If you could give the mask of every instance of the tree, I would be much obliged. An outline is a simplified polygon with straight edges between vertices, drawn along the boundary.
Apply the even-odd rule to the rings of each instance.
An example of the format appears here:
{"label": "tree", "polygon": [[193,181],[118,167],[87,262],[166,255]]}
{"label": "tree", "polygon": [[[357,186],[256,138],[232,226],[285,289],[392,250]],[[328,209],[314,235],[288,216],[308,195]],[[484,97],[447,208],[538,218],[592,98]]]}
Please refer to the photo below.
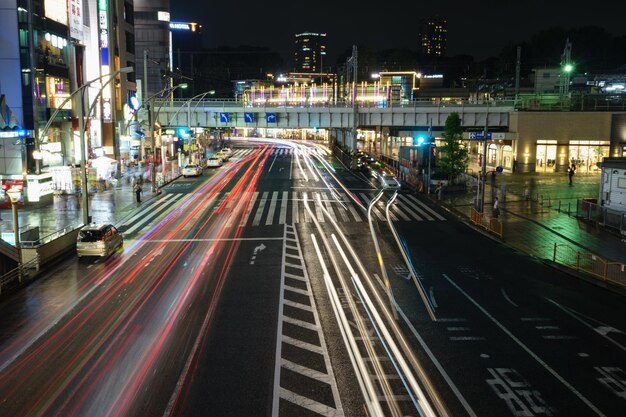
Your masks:
{"label": "tree", "polygon": [[440,155],[438,161],[438,165],[442,173],[450,180],[454,180],[457,176],[465,171],[467,165],[468,155],[467,149],[462,146],[461,142],[463,129],[461,125],[461,120],[457,112],[450,114],[447,118],[445,123],[443,135],[444,139],[444,145],[439,149]]}

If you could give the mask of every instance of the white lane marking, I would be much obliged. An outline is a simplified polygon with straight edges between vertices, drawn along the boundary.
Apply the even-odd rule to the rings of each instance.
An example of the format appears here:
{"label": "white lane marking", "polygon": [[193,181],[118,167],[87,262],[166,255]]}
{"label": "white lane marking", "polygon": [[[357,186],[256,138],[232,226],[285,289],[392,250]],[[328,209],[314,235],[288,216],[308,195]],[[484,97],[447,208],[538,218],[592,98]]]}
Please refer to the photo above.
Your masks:
{"label": "white lane marking", "polygon": [[395,211],[398,215],[403,218],[404,221],[409,221],[411,220],[409,216],[408,216],[402,211],[398,205],[394,204],[391,206],[391,210]]}
{"label": "white lane marking", "polygon": [[[146,216],[146,212],[141,212],[143,219],[137,222],[131,227],[121,233],[131,235],[140,227],[146,227],[146,218],[149,220],[154,219],[161,215],[164,212],[170,208],[170,205],[166,204],[162,204],[159,208],[155,209],[155,205],[153,205],[146,210],[150,212],[150,216]],[[176,199],[173,199],[168,202],[175,203]],[[192,222],[186,222],[185,226],[191,223]]]}
{"label": "white lane marking", "polygon": [[468,294],[455,282],[445,274],[441,275],[462,294],[480,311],[488,318],[508,336],[534,359],[549,373],[559,381],[586,405],[599,416],[606,416],[593,403],[584,396],[573,386],[568,382],[519,339],[510,331],[475,300]]}
{"label": "white lane marking", "polygon": [[438,219],[443,221],[447,220],[442,216],[434,210],[424,203],[415,197],[411,195],[407,195],[408,198],[413,200],[414,201]]}
{"label": "white lane marking", "polygon": [[431,302],[434,308],[438,308],[438,305],[435,298],[434,291],[434,289],[431,285],[429,288],[429,293]]}
{"label": "white lane marking", "polygon": [[398,194],[398,204],[403,208],[401,209],[407,212],[408,212],[410,216],[412,216],[415,220],[419,221],[423,221],[425,219],[421,217],[414,211],[411,208],[412,203],[404,201],[403,196],[402,194]]}
{"label": "white lane marking", "polygon": [[279,220],[279,224],[282,224],[281,225],[286,223],[287,206],[288,200],[288,192],[283,190],[282,194],[280,211]]}
{"label": "white lane marking", "polygon": [[278,192],[272,192],[272,195],[268,213],[265,224],[267,225],[271,225],[273,224],[273,220],[276,207]]}
{"label": "white lane marking", "polygon": [[292,223],[299,223],[298,203],[297,192],[294,191],[292,194]]}
{"label": "white lane marking", "polygon": [[349,211],[350,211],[354,218],[356,222],[362,222],[362,220],[359,215],[355,208],[353,206],[351,199],[349,199],[345,193],[341,193],[341,198],[345,201]]}
{"label": "white lane marking", "polygon": [[163,242],[168,243],[195,242],[219,242],[248,241],[278,240],[283,240],[283,237],[259,237],[255,238],[216,238],[212,239],[208,238],[180,239],[144,239],[135,243],[139,245],[147,243],[159,243]]}
{"label": "white lane marking", "polygon": [[[610,342],[622,350],[626,352],[626,347],[620,343],[610,337],[608,337],[608,333],[612,331],[623,334],[624,332],[607,325],[597,320],[590,318],[579,313],[575,311],[565,307],[551,299],[545,298],[552,303],[564,312],[584,325],[594,331],[606,340]],[[598,327],[594,327],[591,323],[585,321],[580,317],[584,317],[588,320],[593,321],[602,325],[603,326]]]}
{"label": "white lane marking", "polygon": [[280,387],[280,398],[290,402],[298,405],[306,409],[323,416],[330,416],[343,415],[343,413],[339,414],[338,411],[333,408],[320,403],[307,397],[302,396],[284,388]]}
{"label": "white lane marking", "polygon": [[255,203],[259,193],[258,192],[254,192],[248,204],[248,206],[245,214],[239,226],[240,227],[244,227],[247,223],[253,207]]}
{"label": "white lane marking", "polygon": [[399,194],[399,198],[412,208],[418,213],[429,221],[434,221],[434,218],[432,217],[427,213],[411,201],[403,194]]}
{"label": "white lane marking", "polygon": [[[386,217],[379,212],[378,208],[374,206],[373,208],[372,206],[372,211],[380,221],[385,221],[386,223]],[[362,193],[359,194],[368,206],[371,200],[366,194]]]}
{"label": "white lane marking", "polygon": [[262,217],[265,206],[267,200],[268,192],[263,192],[261,199],[259,201],[259,205],[255,214],[255,216],[253,220],[252,226],[258,226],[260,223],[261,217]]}
{"label": "white lane marking", "polygon": [[152,204],[147,205],[143,207],[145,207],[132,217],[124,221],[116,226],[118,228],[134,223],[138,219],[145,216],[145,214],[153,210],[155,206],[166,203],[168,199],[173,198],[179,198],[183,196],[183,194],[166,194],[160,198]]}
{"label": "white lane marking", "polygon": [[484,337],[468,336],[451,336],[450,335],[449,340],[454,341],[481,341],[486,339]]}
{"label": "white lane marking", "polygon": [[327,211],[331,218],[334,222],[337,222],[337,218],[335,214],[333,208],[332,210],[331,200],[328,199],[327,194],[323,192],[324,193],[320,193],[321,197],[321,198],[327,209]]}

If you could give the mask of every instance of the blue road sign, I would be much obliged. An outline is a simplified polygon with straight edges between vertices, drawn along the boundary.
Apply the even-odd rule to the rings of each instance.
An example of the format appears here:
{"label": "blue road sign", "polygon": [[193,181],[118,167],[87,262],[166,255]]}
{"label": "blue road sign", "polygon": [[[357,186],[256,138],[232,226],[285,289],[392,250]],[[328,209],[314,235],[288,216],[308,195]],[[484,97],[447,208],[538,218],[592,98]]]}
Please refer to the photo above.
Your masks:
{"label": "blue road sign", "polygon": [[[469,135],[469,139],[472,140],[483,140],[484,138],[484,132],[470,132]],[[487,139],[492,139],[492,134],[491,132],[487,132]]]}
{"label": "blue road sign", "polygon": [[503,171],[503,167],[499,166],[496,167],[496,172],[498,173],[502,173]]}
{"label": "blue road sign", "polygon": [[266,113],[266,122],[269,123],[276,123],[277,121],[276,113]]}
{"label": "blue road sign", "polygon": [[229,113],[225,112],[220,112],[220,122],[223,123],[229,123],[230,121],[230,117]]}
{"label": "blue road sign", "polygon": [[254,123],[254,113],[246,112],[244,114],[244,119],[245,123]]}

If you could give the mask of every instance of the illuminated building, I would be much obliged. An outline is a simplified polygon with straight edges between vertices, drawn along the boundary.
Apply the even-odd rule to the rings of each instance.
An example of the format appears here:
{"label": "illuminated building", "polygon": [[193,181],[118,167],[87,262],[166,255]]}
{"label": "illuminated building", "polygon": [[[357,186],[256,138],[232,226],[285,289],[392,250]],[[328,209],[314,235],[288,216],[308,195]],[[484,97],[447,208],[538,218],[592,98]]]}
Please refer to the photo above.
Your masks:
{"label": "illuminated building", "polygon": [[315,72],[321,72],[324,64],[323,60],[326,53],[326,33],[303,32],[305,33],[295,34],[294,70],[296,72],[308,73]]}
{"label": "illuminated building", "polygon": [[200,53],[202,46],[202,25],[195,22],[176,22],[170,21],[169,26],[171,33],[173,57],[173,67],[175,71],[185,77],[184,81],[189,83],[191,88],[184,90],[180,89],[177,93],[184,97],[184,92],[187,92],[187,96],[191,97],[200,92],[196,88],[196,83],[194,79],[195,72],[194,65],[198,65],[198,57],[193,55]]}
{"label": "illuminated building", "polygon": [[[134,73],[122,74],[105,88],[101,88],[108,79],[107,75],[125,66],[134,66],[133,0],[101,0],[90,2],[83,0],[3,0],[0,10],[3,36],[0,45],[0,85],[8,107],[12,109],[15,119],[28,135],[17,140],[1,138],[0,174],[3,182],[7,179],[24,181],[28,202],[51,202],[53,189],[73,193],[75,189],[71,178],[61,181],[57,177],[70,175],[68,165],[81,163],[77,108],[78,100],[70,100],[62,106],[64,101],[88,81],[103,78],[84,90],[85,113],[93,106],[86,132],[88,158],[104,155],[119,159],[118,123],[124,100],[135,92]],[[48,119],[60,108],[53,121]],[[114,16],[118,16],[114,25]],[[49,128],[44,130],[49,121]]]}
{"label": "illuminated building", "polygon": [[419,31],[419,44],[418,49],[423,55],[430,56],[445,56],[447,44],[447,19],[435,17],[437,18],[426,18],[420,20]]}

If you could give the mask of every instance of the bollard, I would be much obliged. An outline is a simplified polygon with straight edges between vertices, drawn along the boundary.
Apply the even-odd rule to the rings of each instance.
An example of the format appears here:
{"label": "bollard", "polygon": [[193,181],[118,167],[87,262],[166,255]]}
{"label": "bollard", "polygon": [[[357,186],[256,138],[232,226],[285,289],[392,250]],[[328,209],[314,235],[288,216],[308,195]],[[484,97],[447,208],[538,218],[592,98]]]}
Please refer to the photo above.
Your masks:
{"label": "bollard", "polygon": [[570,214],[570,210],[571,202],[568,202],[568,216],[572,215]]}
{"label": "bollard", "polygon": [[559,198],[558,204],[558,208],[557,210],[560,214],[561,210],[561,200]]}

